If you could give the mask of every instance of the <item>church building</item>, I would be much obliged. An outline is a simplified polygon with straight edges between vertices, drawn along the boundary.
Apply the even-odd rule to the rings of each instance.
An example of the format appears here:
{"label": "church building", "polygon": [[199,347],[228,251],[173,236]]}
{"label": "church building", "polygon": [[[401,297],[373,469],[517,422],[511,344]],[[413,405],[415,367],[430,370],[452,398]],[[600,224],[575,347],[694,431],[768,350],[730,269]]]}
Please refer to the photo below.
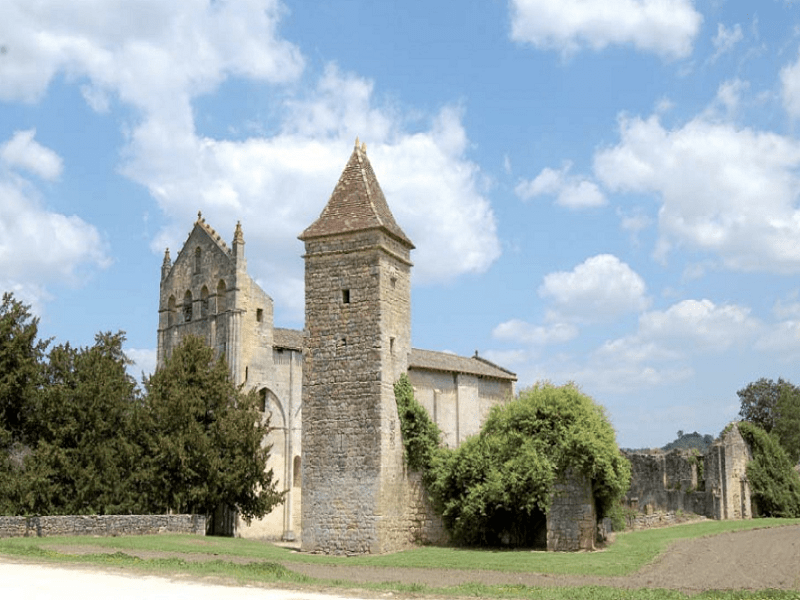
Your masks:
{"label": "church building", "polygon": [[367,156],[365,147],[357,143],[320,217],[299,235],[305,246],[305,330],[274,327],[272,299],[247,273],[243,227],[237,222],[230,247],[200,214],[173,263],[167,249],[161,273],[158,336],[159,368],[185,335],[197,335],[226,357],[234,382],[258,391],[265,414],[270,415],[272,452],[269,466],[286,493],[285,502],[263,519],[235,525],[235,536],[302,541],[303,550],[341,553],[383,552],[407,545],[413,518],[409,511],[409,476],[402,461],[402,443],[392,384],[406,372],[418,398],[443,432],[443,443],[454,448],[480,428],[492,406],[512,399],[517,375],[477,355],[466,357],[413,347],[411,332],[411,251],[415,247],[394,219]]}

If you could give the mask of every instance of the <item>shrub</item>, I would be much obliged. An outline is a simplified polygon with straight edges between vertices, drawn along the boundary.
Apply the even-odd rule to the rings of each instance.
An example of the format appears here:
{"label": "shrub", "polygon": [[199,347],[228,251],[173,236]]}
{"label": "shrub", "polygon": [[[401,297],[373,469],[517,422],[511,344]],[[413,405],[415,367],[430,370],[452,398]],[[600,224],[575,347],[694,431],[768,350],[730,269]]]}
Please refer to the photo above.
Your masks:
{"label": "shrub", "polygon": [[558,474],[570,471],[584,473],[591,481],[599,518],[611,514],[628,488],[630,481],[630,466],[617,447],[614,432],[602,408],[572,385],[558,387],[544,383],[521,392],[516,400],[493,409],[480,434],[470,438],[455,451],[448,453],[433,453],[429,489],[454,540],[469,545],[496,545],[510,540],[512,544],[533,545],[549,508],[554,483]]}
{"label": "shrub", "polygon": [[757,505],[761,516],[786,517],[800,517],[800,475],[793,469],[792,462],[776,438],[751,422],[739,422],[738,427],[742,436],[752,449],[753,459],[747,464],[746,471],[751,489],[751,494]]}

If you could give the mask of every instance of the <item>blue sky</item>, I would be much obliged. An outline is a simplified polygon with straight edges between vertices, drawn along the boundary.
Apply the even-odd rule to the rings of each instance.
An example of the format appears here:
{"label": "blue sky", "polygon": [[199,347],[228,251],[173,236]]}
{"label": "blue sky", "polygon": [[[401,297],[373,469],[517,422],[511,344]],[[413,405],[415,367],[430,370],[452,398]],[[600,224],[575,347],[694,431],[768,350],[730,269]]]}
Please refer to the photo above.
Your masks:
{"label": "blue sky", "polygon": [[762,376],[800,381],[800,3],[796,1],[671,0],[297,1],[258,0],[178,2],[8,0],[0,20],[0,286],[34,307],[43,336],[87,346],[98,331],[127,331],[129,353],[146,372],[154,365],[160,267],[165,247],[178,251],[199,211],[230,242],[237,219],[243,222],[249,271],[276,302],[276,326],[303,327],[302,245],[295,237],[320,214],[359,135],[397,220],[415,243],[412,339],[417,347],[471,355],[475,350],[518,373],[521,387],[545,379],[558,383],[573,380],[607,409],[623,447],[661,446],[681,430],[716,434],[738,413],[737,389]]}

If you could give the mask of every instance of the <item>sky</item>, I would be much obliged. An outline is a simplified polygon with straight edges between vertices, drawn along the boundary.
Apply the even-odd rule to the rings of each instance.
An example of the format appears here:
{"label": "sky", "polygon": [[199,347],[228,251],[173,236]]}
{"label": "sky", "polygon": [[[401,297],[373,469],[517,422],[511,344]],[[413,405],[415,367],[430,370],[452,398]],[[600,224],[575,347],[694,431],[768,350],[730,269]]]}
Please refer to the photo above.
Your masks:
{"label": "sky", "polygon": [[166,247],[176,256],[199,213],[230,243],[237,220],[243,224],[249,273],[275,301],[275,326],[303,328],[303,246],[296,236],[321,213],[358,137],[362,141],[396,219],[413,243],[412,340],[414,347],[485,356],[518,374],[518,389],[543,381],[574,382],[606,409],[623,447],[659,447],[675,438],[677,430],[716,434],[739,413],[738,390],[760,377],[800,382],[800,6],[798,0],[404,0],[305,0],[152,0],[3,0],[0,22],[0,288],[33,307],[43,337],[86,347],[98,332],[124,330],[136,374],[154,369],[160,269]]}

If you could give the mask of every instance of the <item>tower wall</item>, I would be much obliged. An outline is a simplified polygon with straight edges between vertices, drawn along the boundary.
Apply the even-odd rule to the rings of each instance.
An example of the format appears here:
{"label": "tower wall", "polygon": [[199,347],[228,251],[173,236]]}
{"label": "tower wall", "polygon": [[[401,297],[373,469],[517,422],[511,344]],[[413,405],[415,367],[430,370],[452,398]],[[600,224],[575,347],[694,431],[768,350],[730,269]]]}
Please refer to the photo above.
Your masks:
{"label": "tower wall", "polygon": [[376,229],[306,240],[306,357],[303,372],[303,416],[302,549],[330,553],[379,553],[405,546],[409,541],[405,472],[401,434],[393,388],[394,380],[407,370],[410,347],[410,273],[409,248],[381,230]]}

